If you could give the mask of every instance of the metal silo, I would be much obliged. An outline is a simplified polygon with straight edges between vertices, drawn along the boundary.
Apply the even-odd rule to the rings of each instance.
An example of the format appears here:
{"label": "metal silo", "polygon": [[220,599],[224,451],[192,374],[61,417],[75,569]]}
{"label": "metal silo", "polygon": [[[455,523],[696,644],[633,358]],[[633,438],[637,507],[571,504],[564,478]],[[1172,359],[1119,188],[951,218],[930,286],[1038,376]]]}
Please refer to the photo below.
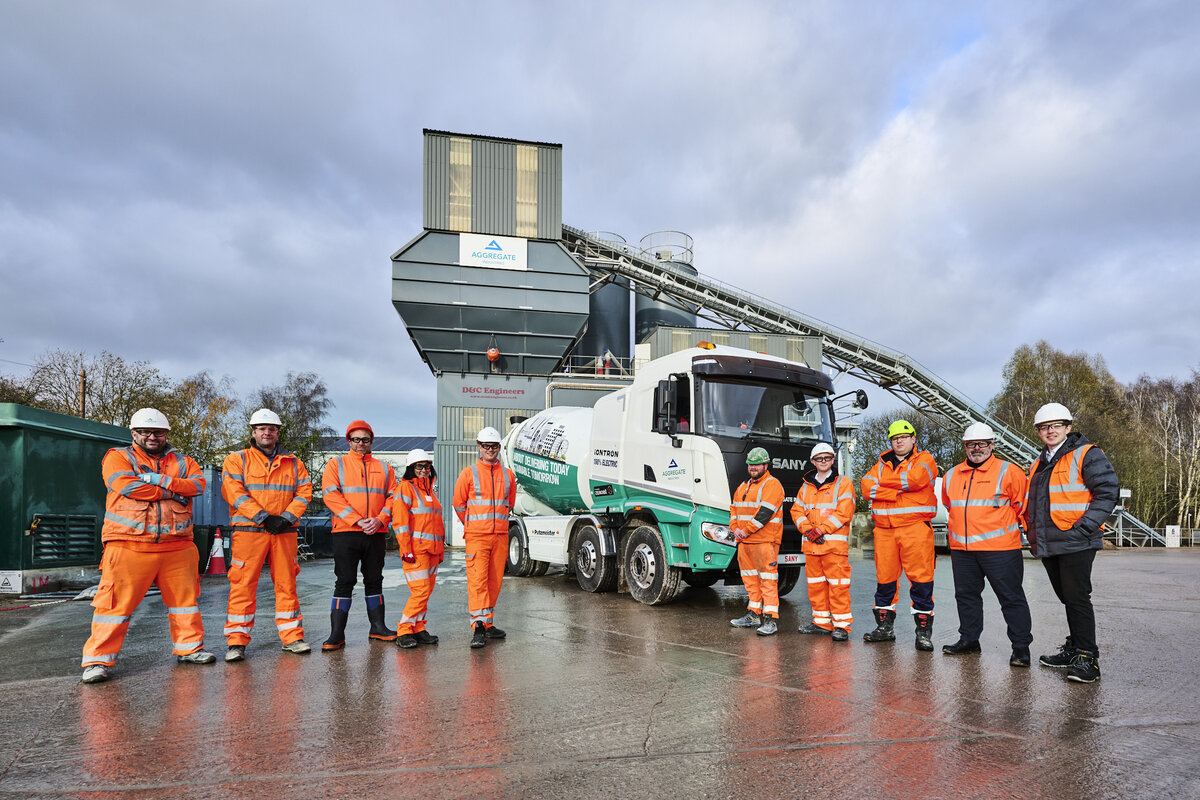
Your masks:
{"label": "metal silo", "polygon": [[[629,283],[625,278],[605,284],[591,292],[589,300],[589,314],[588,329],[574,352],[573,363],[577,364],[594,359],[604,359],[606,352],[622,362],[628,361],[631,355]],[[630,247],[625,239],[617,233],[596,230],[587,235],[592,238],[637,252],[637,248]]]}
{"label": "metal silo", "polygon": [[[646,235],[640,242],[642,258],[659,263],[665,267],[693,276],[699,274],[692,264],[693,254],[693,240],[690,235],[677,231],[658,231]],[[635,341],[642,342],[657,326],[690,327],[697,327],[697,317],[693,310],[686,310],[637,294],[635,301]]]}

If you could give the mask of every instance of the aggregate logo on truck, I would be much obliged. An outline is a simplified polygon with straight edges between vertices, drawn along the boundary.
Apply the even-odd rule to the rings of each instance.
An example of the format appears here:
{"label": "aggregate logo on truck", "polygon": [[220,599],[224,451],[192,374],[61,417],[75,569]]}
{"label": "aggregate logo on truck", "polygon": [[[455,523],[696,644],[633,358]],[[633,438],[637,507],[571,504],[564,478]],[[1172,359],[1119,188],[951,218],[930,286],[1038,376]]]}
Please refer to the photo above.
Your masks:
{"label": "aggregate logo on truck", "polygon": [[662,474],[664,478],[678,478],[686,475],[687,471],[686,467],[680,467],[675,459],[671,459],[667,467]]}

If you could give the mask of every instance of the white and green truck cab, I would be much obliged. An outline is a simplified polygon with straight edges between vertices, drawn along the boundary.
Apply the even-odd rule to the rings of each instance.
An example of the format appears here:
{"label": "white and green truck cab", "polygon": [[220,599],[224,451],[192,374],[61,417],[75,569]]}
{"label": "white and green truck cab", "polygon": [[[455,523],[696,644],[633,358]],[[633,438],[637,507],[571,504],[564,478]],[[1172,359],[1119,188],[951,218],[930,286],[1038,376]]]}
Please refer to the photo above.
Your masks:
{"label": "white and green truck cab", "polygon": [[728,529],[731,494],[748,477],[744,458],[753,447],[765,447],[771,457],[771,473],[783,483],[786,496],[779,587],[781,597],[793,588],[804,570],[799,536],[788,512],[815,443],[834,441],[831,379],[823,373],[791,361],[742,349],[704,344],[659,358],[640,367],[631,385],[602,396],[593,408],[552,407],[514,425],[504,440],[503,459],[517,476],[518,496],[510,521],[509,573],[520,575],[542,575],[549,565],[565,565],[585,591],[627,590],[639,602],[653,605],[673,601],[682,585],[710,586],[721,580],[740,584],[735,542]]}

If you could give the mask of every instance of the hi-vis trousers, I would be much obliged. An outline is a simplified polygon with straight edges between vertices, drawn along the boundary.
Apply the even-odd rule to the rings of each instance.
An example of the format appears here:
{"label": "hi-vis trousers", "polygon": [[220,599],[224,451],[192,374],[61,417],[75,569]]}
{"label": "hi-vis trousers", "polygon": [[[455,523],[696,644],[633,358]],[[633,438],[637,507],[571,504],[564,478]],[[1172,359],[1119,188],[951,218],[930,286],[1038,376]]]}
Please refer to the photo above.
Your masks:
{"label": "hi-vis trousers", "polygon": [[468,585],[468,607],[471,627],[482,621],[486,627],[492,627],[497,599],[502,583],[508,553],[508,536],[504,534],[465,534],[466,556],[466,569]]}
{"label": "hi-vis trousers", "polygon": [[778,571],[777,562],[779,545],[771,542],[751,544],[743,542],[738,544],[737,557],[741,576],[749,597],[748,609],[751,613],[775,618],[779,617],[778,582]]}
{"label": "hi-vis trousers", "polygon": [[304,638],[296,583],[299,567],[297,559],[298,543],[296,531],[287,531],[274,535],[265,532],[236,530],[233,532],[230,565],[228,576],[230,585],[227,616],[224,632],[228,645],[247,645],[250,641],[255,619],[257,586],[264,562],[268,562],[275,595],[275,621],[281,641],[285,645]]}
{"label": "hi-vis trousers", "polygon": [[101,564],[102,578],[92,604],[94,608],[90,636],[83,648],[82,667],[97,664],[110,666],[114,664],[128,630],[130,618],[153,583],[157,584],[167,610],[173,655],[185,655],[202,649],[204,633],[198,602],[199,592],[198,551],[192,542],[184,542],[182,547],[167,550],[145,549],[149,544],[112,541],[105,545]]}

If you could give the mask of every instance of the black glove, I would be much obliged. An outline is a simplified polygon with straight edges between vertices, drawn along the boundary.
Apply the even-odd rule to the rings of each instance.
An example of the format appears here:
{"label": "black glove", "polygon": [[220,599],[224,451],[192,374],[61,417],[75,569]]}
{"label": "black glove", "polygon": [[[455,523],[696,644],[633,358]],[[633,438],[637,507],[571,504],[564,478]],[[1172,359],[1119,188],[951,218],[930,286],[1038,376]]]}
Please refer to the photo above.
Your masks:
{"label": "black glove", "polygon": [[811,528],[803,534],[809,541],[815,544],[824,544],[824,534],[821,534],[816,528]]}
{"label": "black glove", "polygon": [[291,526],[291,523],[284,517],[276,515],[269,515],[263,522],[262,526],[269,534],[277,534],[285,530]]}

